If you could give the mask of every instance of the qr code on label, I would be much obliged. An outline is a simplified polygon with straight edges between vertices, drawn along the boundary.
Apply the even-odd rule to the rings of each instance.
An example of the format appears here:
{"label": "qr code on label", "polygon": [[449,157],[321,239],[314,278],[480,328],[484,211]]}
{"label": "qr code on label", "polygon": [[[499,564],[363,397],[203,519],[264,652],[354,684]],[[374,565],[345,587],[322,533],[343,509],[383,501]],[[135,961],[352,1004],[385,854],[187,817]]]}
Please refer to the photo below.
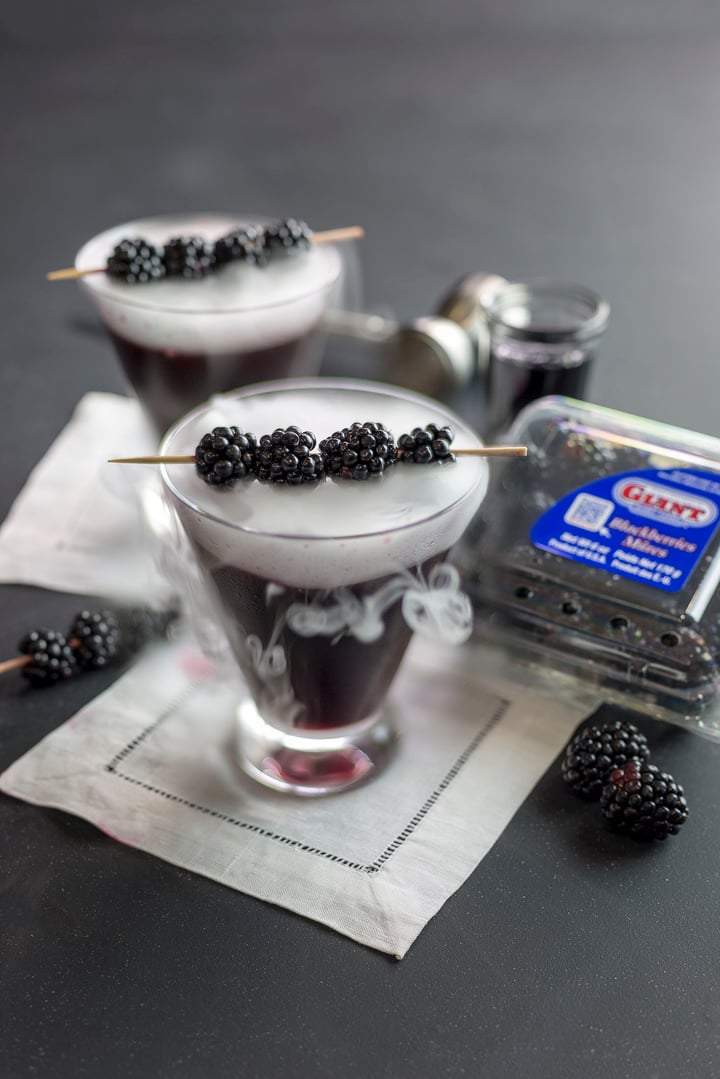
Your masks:
{"label": "qr code on label", "polygon": [[580,493],[575,498],[564,516],[564,520],[569,524],[591,531],[600,531],[603,527],[615,508],[614,502],[586,493]]}

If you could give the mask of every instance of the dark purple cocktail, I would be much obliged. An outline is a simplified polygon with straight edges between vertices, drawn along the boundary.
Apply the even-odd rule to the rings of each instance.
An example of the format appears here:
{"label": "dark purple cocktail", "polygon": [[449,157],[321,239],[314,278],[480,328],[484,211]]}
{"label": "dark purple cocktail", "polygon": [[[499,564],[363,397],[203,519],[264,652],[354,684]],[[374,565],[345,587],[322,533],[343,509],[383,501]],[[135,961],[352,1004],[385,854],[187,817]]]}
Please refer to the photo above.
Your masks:
{"label": "dark purple cocktail", "polygon": [[[256,695],[265,697],[264,715],[275,723],[286,726],[290,718],[284,696],[277,707],[257,671],[255,650],[248,647],[248,640],[271,641],[288,656],[287,679],[294,703],[291,726],[296,730],[330,730],[361,722],[378,712],[413,633],[403,614],[402,601],[407,589],[393,577],[357,582],[348,588],[341,602],[360,610],[383,595],[383,634],[359,644],[356,638],[350,634],[304,636],[300,619],[341,619],[337,598],[325,589],[286,588],[268,605],[264,599],[272,583],[230,565],[212,569],[212,578],[219,596],[224,628],[244,676]],[[431,570],[444,557],[443,553],[421,565],[408,567],[407,573],[418,580],[432,580]],[[209,554],[195,543],[195,550],[203,564],[210,564]]]}
{"label": "dark purple cocktail", "polygon": [[233,352],[215,354],[154,349],[132,341],[113,331],[110,334],[130,385],[159,432],[164,432],[181,416],[212,396],[240,385],[307,374],[314,369],[319,353],[319,327],[313,324],[304,334],[266,348],[239,349]]}
{"label": "dark purple cocktail", "polygon": [[[444,560],[479,507],[487,482],[487,462],[471,455],[445,465],[395,464],[377,478],[364,481],[328,478],[308,488],[240,479],[230,491],[207,485],[190,465],[164,465],[165,486],[200,569],[214,609],[244,675],[252,698],[239,706],[241,763],[247,772],[269,786],[302,794],[324,794],[357,783],[382,767],[393,748],[395,733],[384,700],[413,632],[425,633],[437,641],[461,642],[472,632],[472,610],[460,589],[458,571]],[[480,446],[473,432],[434,400],[370,383],[324,379],[270,383],[218,398],[180,422],[166,437],[161,452],[171,455],[192,453],[206,431],[232,425],[259,435],[296,424],[322,438],[357,421],[380,423],[397,435],[429,422],[456,426],[458,446]]]}
{"label": "dark purple cocktail", "polygon": [[[273,258],[263,268],[248,261],[234,261],[203,277],[190,279],[179,276],[132,284],[100,272],[81,278],[81,284],[94,303],[112,339],[129,383],[159,433],[214,394],[260,381],[316,374],[321,360],[320,324],[330,302],[337,299],[342,267],[341,256],[333,246],[311,244],[309,248]],[[229,233],[258,221],[222,215],[206,214],[147,218],[113,228],[93,238],[77,253],[76,268],[84,270],[103,267],[117,243],[136,236],[160,247],[176,236],[201,236],[210,243]]]}

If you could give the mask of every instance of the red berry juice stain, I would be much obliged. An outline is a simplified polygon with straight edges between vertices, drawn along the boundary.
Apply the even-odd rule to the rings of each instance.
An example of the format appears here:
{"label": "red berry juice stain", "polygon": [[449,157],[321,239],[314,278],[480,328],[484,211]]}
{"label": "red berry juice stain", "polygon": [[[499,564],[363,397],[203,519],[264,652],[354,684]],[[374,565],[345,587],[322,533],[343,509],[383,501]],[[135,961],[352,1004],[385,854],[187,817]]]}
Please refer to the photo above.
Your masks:
{"label": "red berry juice stain", "polygon": [[327,788],[337,785],[344,785],[349,781],[357,781],[369,773],[373,766],[367,755],[358,748],[351,747],[344,751],[333,754],[315,754],[282,749],[272,758],[268,758],[264,763],[264,770],[270,775],[288,784],[298,784],[306,785],[314,783]]}
{"label": "red berry juice stain", "polygon": [[134,848],[135,844],[127,839],[120,836],[102,823],[103,822],[95,821],[95,826],[104,834],[114,841]]}
{"label": "red berry juice stain", "polygon": [[200,653],[196,651],[188,651],[182,653],[179,659],[179,665],[184,674],[196,679],[203,679],[211,677],[214,672],[214,668],[208,659]]}

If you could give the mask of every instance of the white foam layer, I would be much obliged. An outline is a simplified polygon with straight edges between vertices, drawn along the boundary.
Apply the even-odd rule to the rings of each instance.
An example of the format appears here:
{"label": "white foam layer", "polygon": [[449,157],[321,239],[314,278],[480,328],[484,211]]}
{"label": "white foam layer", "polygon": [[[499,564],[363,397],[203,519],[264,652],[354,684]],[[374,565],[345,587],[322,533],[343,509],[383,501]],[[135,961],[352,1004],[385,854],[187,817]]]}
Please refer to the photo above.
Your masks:
{"label": "white foam layer", "polygon": [[[130,285],[98,272],[80,279],[81,286],[91,298],[107,326],[121,336],[143,347],[186,354],[200,351],[215,354],[271,347],[307,333],[319,322],[340,279],[341,257],[332,245],[315,245],[293,256],[275,258],[263,269],[235,262],[201,280],[167,279],[145,284]],[[209,214],[146,218],[118,226],[93,237],[78,253],[75,264],[79,270],[104,266],[115,245],[123,239],[140,237],[159,245],[178,235],[198,235],[212,241],[237,228],[258,223],[258,219]]]}
{"label": "white foam layer", "polygon": [[[485,458],[461,457],[453,464],[431,466],[395,465],[379,479],[364,482],[331,480],[298,488],[240,481],[229,491],[207,486],[191,465],[163,465],[163,478],[187,533],[221,565],[232,565],[282,584],[311,588],[336,587],[378,577],[420,563],[450,548],[457,542],[479,505],[487,487],[488,467]],[[482,446],[477,436],[457,417],[429,398],[359,381],[322,379],[272,383],[217,398],[194,412],[166,437],[163,454],[193,454],[202,435],[216,426],[235,425],[258,436],[294,424],[312,431],[319,440],[356,421],[383,422],[396,437],[418,425],[451,423],[457,431],[455,446]]]}

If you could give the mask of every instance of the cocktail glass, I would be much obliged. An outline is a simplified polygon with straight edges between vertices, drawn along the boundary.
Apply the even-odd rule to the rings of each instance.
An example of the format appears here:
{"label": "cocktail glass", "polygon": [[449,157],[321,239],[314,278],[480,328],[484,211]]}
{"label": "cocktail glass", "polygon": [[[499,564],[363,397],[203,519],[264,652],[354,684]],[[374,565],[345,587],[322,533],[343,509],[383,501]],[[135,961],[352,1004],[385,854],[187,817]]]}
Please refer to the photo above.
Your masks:
{"label": "cocktail glass", "polygon": [[[94,304],[112,340],[129,383],[159,433],[213,394],[265,380],[317,374],[322,356],[322,337],[319,330],[326,308],[339,302],[343,267],[341,254],[333,245],[322,244],[296,254],[276,257],[264,268],[241,262],[232,263],[201,279],[168,278],[144,284],[129,284],[99,272],[80,278],[81,286]],[[116,244],[123,239],[141,238],[160,245],[177,236],[200,236],[212,242],[233,231],[261,221],[240,216],[200,214],[157,216],[126,223],[95,236],[79,250],[75,264],[79,271],[103,267]]]}
{"label": "cocktail glass", "polygon": [[[485,459],[469,456],[443,464],[396,463],[379,477],[362,482],[332,478],[299,487],[240,480],[229,490],[209,486],[190,464],[163,464],[164,489],[185,534],[218,618],[250,691],[238,709],[240,762],[247,773],[274,789],[312,795],[344,789],[372,776],[390,760],[396,740],[396,725],[385,698],[414,631],[457,644],[470,636],[473,612],[447,556],[478,508],[486,490],[488,471]],[[383,423],[395,436],[431,422],[455,427],[457,446],[476,447],[482,445],[468,426],[433,399],[363,381],[318,379],[273,382],[219,397],[191,413],[168,433],[161,448],[162,455],[192,455],[202,436],[215,427],[237,426],[258,436],[292,424],[313,432],[319,440],[357,421]]]}

